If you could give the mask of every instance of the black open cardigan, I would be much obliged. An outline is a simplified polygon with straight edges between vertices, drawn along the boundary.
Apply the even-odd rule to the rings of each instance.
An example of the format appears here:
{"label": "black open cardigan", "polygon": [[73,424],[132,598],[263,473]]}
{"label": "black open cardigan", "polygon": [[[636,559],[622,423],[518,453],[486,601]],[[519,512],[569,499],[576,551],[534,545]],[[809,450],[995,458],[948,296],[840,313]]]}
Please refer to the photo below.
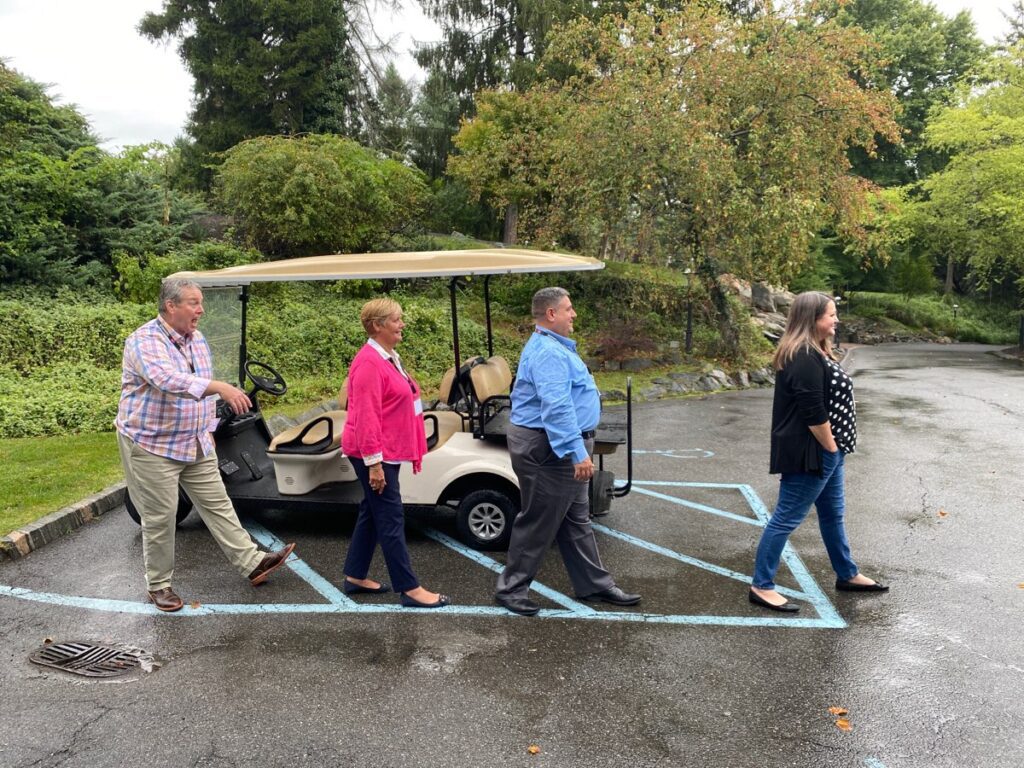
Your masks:
{"label": "black open cardigan", "polygon": [[774,393],[771,436],[770,473],[821,473],[821,466],[819,444],[809,428],[829,421],[827,406],[827,368],[823,354],[806,348],[798,351],[785,367],[777,372]]}

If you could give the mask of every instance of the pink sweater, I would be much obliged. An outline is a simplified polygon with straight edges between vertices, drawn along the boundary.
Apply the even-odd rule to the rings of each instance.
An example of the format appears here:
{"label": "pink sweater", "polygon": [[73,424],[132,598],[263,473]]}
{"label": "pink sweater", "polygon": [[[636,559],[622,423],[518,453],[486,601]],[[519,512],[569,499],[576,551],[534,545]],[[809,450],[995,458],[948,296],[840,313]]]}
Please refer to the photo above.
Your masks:
{"label": "pink sweater", "polygon": [[351,363],[348,376],[348,411],[342,438],[342,450],[345,455],[358,458],[382,453],[385,462],[412,461],[414,474],[420,472],[422,456],[427,452],[423,417],[415,413],[414,404],[420,397],[420,389],[413,379],[406,380],[396,367],[386,360],[368,343],[362,347]]}

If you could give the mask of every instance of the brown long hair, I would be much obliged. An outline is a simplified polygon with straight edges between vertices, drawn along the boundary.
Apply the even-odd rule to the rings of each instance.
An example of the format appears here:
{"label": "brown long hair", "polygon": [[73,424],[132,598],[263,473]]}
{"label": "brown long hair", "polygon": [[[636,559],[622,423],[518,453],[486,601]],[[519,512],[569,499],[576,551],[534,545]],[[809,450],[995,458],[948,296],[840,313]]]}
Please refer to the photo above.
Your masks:
{"label": "brown long hair", "polygon": [[784,333],[780,340],[772,360],[773,367],[778,371],[785,367],[800,349],[817,350],[829,358],[833,358],[832,340],[831,336],[820,342],[816,337],[816,323],[825,313],[829,304],[834,300],[824,292],[810,291],[798,294],[790,308]]}

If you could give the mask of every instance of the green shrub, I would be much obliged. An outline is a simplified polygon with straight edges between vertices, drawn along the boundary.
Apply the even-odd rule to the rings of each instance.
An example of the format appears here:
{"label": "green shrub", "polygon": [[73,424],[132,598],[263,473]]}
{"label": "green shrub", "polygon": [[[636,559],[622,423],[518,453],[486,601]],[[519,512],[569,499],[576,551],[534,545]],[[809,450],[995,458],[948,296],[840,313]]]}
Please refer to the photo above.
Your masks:
{"label": "green shrub", "polygon": [[0,300],[0,358],[7,366],[23,375],[60,363],[84,363],[104,369],[119,368],[124,340],[139,324],[155,316],[155,306],[94,301],[77,303],[67,293],[59,299]]}
{"label": "green shrub", "polygon": [[351,252],[372,249],[416,220],[425,203],[428,188],[421,174],[392,159],[381,159],[375,152],[351,140],[335,135],[311,135],[303,137],[263,136],[238,143],[226,152],[217,177],[217,193],[227,212],[234,216],[245,239],[263,252],[282,256],[300,256],[320,253]]}
{"label": "green shrub", "polygon": [[116,414],[121,371],[98,367],[84,363],[58,363],[50,366],[36,369],[26,376],[21,375],[9,368],[0,371],[0,437],[7,438],[65,434],[70,433],[111,431]]}
{"label": "green shrub", "polygon": [[[840,308],[840,312],[881,321],[895,322],[912,331],[927,331],[964,341],[992,344],[1012,344],[1017,339],[1017,317],[1012,308],[1002,303],[985,301],[967,296],[946,297],[933,294],[908,298],[902,295],[870,292],[857,292],[847,296],[846,306]],[[959,304],[956,320],[952,308],[953,302]]]}
{"label": "green shrub", "polygon": [[141,255],[119,252],[114,255],[114,262],[118,277],[116,284],[119,295],[127,301],[141,304],[150,303],[155,307],[161,282],[166,277],[180,271],[217,269],[261,261],[262,257],[258,251],[240,248],[226,243],[214,242],[204,242],[164,254],[145,253]]}

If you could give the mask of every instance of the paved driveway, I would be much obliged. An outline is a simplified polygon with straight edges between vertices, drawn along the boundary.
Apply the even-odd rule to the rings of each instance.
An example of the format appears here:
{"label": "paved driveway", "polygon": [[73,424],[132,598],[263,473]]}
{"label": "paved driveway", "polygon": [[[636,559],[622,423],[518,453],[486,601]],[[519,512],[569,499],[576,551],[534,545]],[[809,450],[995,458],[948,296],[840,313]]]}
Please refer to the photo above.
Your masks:
{"label": "paved driveway", "polygon": [[[603,557],[622,586],[644,593],[639,609],[594,609],[575,600],[557,557],[550,557],[540,577],[541,617],[514,617],[491,604],[494,575],[504,556],[478,556],[455,543],[445,519],[422,517],[409,532],[413,562],[424,583],[452,594],[458,605],[433,614],[399,609],[393,595],[348,601],[337,588],[352,521],[266,513],[245,522],[262,541],[296,540],[298,558],[256,590],[233,573],[196,518],[179,531],[176,587],[191,606],[179,615],[157,615],[144,601],[139,530],[117,510],[20,561],[0,564],[0,766],[352,765],[359,766],[1017,766],[1024,744],[1019,728],[1024,664],[1019,630],[1024,594],[1019,542],[1024,485],[1020,464],[1024,415],[1021,369],[974,346],[907,345],[858,349],[852,362],[860,416],[861,449],[848,462],[849,529],[855,556],[864,571],[892,582],[894,591],[884,596],[838,595],[813,520],[798,531],[780,581],[803,606],[798,619],[769,614],[747,604],[745,583],[761,526],[774,500],[777,482],[766,474],[770,390],[637,406],[637,487],[598,523]],[[154,652],[162,666],[119,683],[86,682],[27,663],[26,656],[46,639],[127,643]],[[829,707],[846,708],[850,731],[839,730]]]}

